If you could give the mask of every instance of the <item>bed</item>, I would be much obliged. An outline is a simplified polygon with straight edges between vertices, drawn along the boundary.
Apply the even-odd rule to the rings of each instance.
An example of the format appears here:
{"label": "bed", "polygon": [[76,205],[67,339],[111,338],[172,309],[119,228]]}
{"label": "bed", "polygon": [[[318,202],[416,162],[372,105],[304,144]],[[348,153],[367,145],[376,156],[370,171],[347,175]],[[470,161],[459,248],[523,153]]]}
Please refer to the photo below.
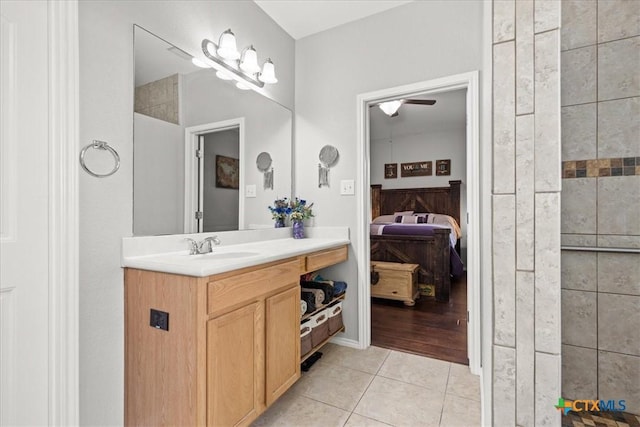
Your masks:
{"label": "bed", "polygon": [[[433,221],[434,216],[425,216],[422,222],[418,217],[427,214],[437,214],[450,217],[460,225],[460,190],[461,180],[449,181],[449,187],[398,189],[382,189],[382,185],[371,185],[372,219],[380,219],[377,224],[372,223],[370,237],[372,261],[382,261],[419,264],[418,279],[420,283],[433,284],[435,288],[436,301],[449,302],[451,277],[462,273],[462,262],[459,256],[459,229],[445,225],[443,220]],[[419,216],[413,213],[424,213]],[[411,218],[397,218],[404,216]]]}

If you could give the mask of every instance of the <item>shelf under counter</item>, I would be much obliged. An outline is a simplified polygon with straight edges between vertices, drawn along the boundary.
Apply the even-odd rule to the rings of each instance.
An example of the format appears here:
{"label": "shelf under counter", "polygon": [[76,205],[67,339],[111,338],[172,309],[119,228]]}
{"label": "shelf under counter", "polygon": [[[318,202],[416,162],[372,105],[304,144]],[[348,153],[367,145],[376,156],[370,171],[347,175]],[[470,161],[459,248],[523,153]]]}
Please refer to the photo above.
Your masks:
{"label": "shelf under counter", "polygon": [[335,336],[339,333],[343,332],[347,329],[343,326],[333,334],[329,336],[325,339],[319,344],[311,349],[307,354],[301,357],[300,363],[303,363],[305,361],[325,345]]}
{"label": "shelf under counter", "polygon": [[339,296],[332,299],[329,303],[325,304],[322,305],[317,308],[313,312],[305,314],[301,319],[300,321],[302,322],[308,319],[319,312],[328,307],[332,304],[338,301],[344,300],[346,296],[346,292]]}

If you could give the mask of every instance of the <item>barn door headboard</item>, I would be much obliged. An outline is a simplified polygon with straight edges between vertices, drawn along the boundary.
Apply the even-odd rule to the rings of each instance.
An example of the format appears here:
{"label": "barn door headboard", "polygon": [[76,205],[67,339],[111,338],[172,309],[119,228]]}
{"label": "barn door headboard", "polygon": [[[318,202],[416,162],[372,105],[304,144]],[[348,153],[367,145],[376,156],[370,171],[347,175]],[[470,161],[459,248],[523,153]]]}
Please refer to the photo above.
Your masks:
{"label": "barn door headboard", "polygon": [[382,185],[371,185],[371,195],[372,219],[382,215],[392,214],[399,211],[411,210],[418,212],[436,213],[449,215],[455,219],[460,225],[460,192],[461,180],[453,180],[449,182],[449,187],[416,188],[406,189],[382,189]]}

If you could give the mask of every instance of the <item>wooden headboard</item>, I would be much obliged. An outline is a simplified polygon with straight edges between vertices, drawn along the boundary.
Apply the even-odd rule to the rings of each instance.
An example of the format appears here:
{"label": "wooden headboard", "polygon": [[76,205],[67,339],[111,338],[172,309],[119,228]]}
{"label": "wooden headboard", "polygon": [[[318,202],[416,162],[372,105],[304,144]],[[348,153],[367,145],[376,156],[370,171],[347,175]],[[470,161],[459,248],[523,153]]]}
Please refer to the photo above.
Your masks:
{"label": "wooden headboard", "polygon": [[371,185],[371,195],[372,219],[382,215],[388,215],[400,211],[411,210],[418,212],[436,213],[450,215],[460,224],[460,190],[461,180],[449,181],[449,187],[418,188],[404,189],[382,189],[382,185]]}

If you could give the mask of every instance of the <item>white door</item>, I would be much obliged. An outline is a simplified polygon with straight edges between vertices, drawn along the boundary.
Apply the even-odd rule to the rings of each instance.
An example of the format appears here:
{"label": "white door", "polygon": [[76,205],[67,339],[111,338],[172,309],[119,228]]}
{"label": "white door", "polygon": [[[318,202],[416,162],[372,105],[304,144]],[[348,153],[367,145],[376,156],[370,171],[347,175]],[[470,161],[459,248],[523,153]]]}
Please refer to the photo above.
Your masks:
{"label": "white door", "polygon": [[1,29],[0,40],[0,261],[0,425],[48,425],[49,375],[48,318],[49,314],[48,273],[49,266],[48,185],[48,14],[46,1],[1,1],[0,6]]}

